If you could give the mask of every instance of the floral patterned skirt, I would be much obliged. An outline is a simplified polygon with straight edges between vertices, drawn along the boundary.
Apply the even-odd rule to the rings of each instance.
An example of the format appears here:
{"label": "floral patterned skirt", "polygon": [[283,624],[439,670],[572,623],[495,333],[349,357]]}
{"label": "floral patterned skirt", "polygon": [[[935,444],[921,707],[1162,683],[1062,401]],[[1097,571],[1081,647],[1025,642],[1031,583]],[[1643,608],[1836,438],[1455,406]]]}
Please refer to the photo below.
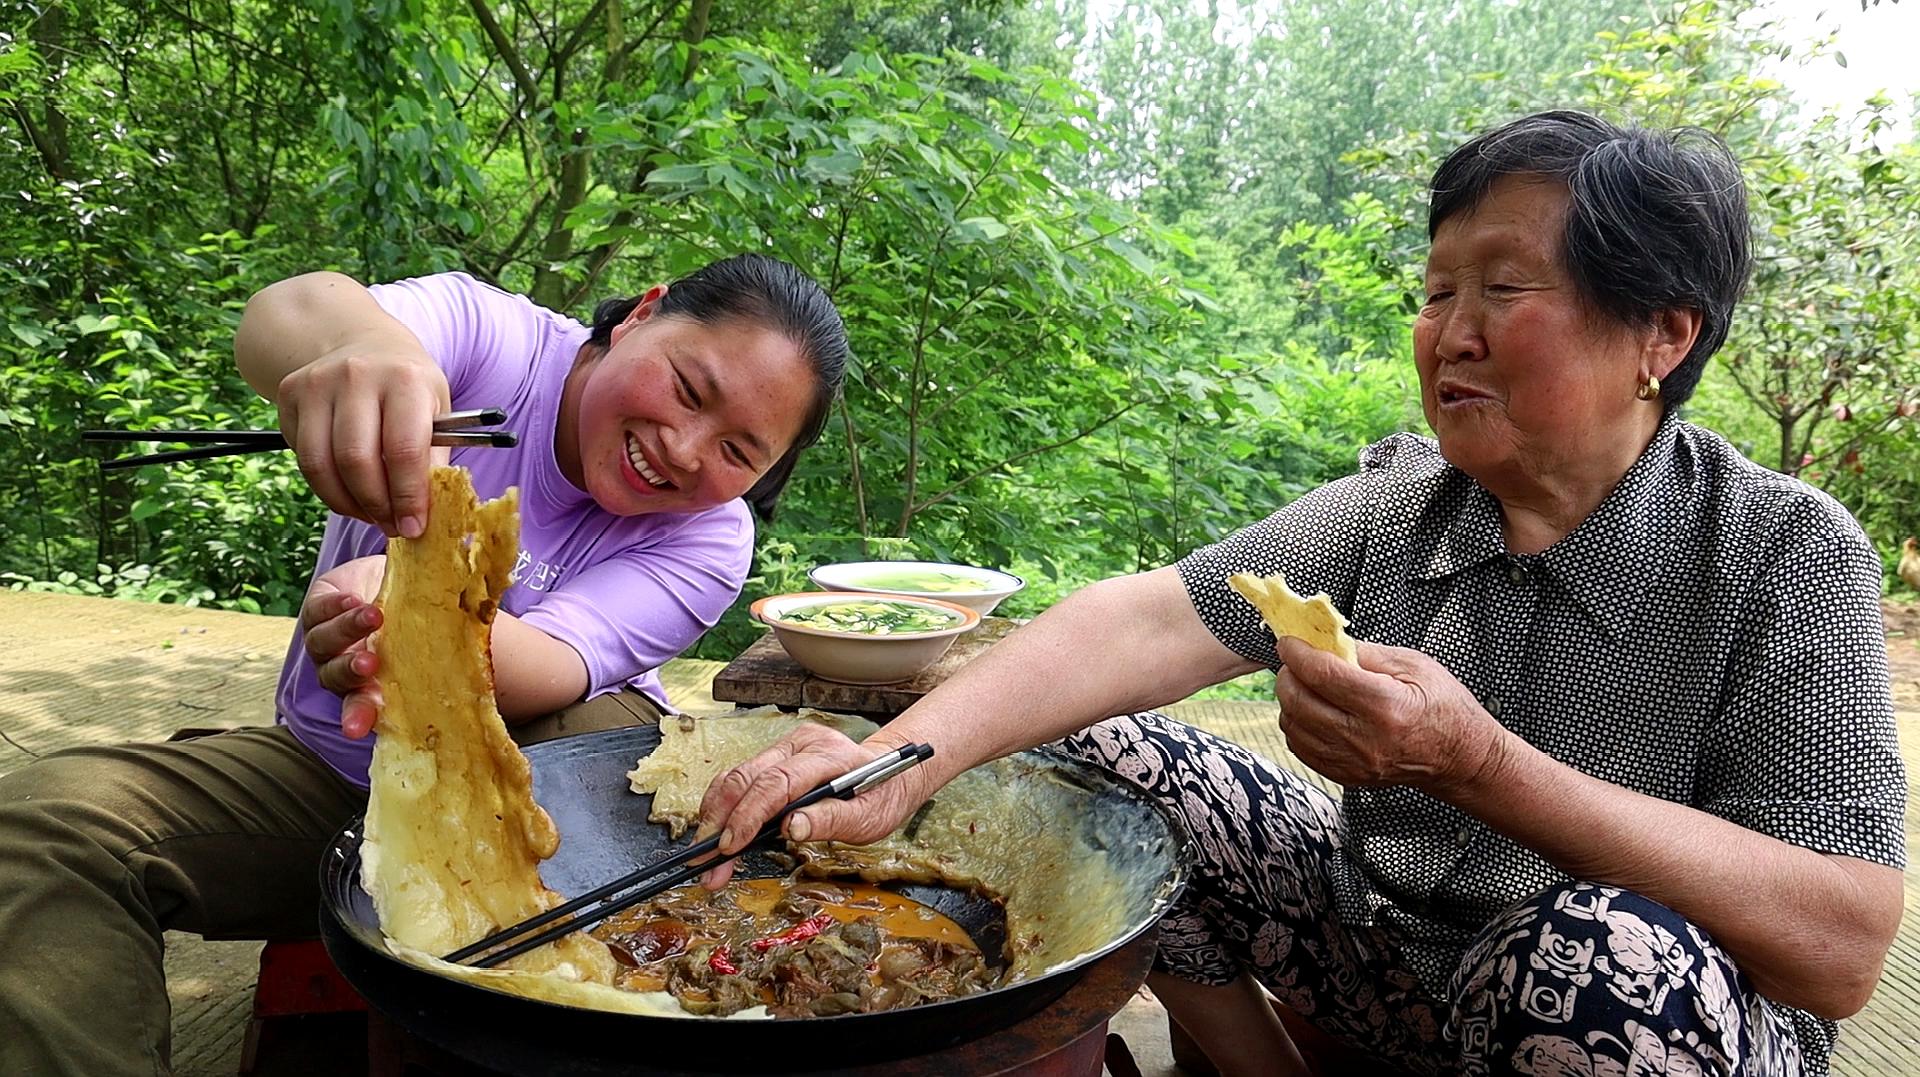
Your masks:
{"label": "floral patterned skirt", "polygon": [[1426,1074],[1540,1074],[1570,1077],[1625,1077],[1630,1074],[1733,1074],[1774,1077],[1824,1074],[1828,1043],[1803,1044],[1789,1013],[1762,998],[1705,932],[1674,911],[1633,891],[1575,881],[1553,886],[1513,906],[1484,927],[1463,951],[1446,999],[1436,998],[1399,957],[1396,941],[1385,928],[1343,923],[1334,900],[1334,874],[1340,846],[1340,805],[1312,785],[1242,748],[1160,714],[1146,713],[1110,719],[1061,741],[1054,747],[1115,773],[1166,803],[1186,823],[1198,856],[1189,888],[1162,924],[1158,969],[1192,982],[1219,985],[1249,973],[1283,1004],[1330,1035],[1407,1072]]}

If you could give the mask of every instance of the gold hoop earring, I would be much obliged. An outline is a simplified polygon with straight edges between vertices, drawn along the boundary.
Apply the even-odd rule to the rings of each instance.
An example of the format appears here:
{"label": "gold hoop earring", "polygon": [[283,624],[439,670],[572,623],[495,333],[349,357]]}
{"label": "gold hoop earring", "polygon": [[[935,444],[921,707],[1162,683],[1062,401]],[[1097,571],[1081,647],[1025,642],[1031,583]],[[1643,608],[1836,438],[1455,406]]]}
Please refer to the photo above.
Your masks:
{"label": "gold hoop earring", "polygon": [[1636,392],[1637,398],[1644,401],[1650,401],[1658,398],[1660,391],[1660,381],[1657,376],[1649,375],[1646,382],[1640,385]]}

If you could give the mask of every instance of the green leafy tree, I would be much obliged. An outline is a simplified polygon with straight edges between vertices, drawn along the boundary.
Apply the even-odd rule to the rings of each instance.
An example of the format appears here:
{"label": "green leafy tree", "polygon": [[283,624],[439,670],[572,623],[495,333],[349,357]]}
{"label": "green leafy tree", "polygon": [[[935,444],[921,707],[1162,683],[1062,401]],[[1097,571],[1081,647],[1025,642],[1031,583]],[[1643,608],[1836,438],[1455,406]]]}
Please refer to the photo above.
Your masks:
{"label": "green leafy tree", "polygon": [[[1754,74],[1786,61],[1835,62],[1776,34],[1747,0],[1570,6],[1339,0],[1202,7],[1143,0],[1089,22],[1089,4],[850,0],[751,5],[721,0],[565,0],[541,6],[469,0],[273,5],[260,0],[39,5],[0,36],[0,245],[0,509],[0,573],[14,584],[288,611],[304,586],[318,510],[287,459],[259,458],[100,476],[74,432],[89,425],[264,425],[273,416],[232,373],[228,344],[239,304],[260,285],[299,270],[337,266],[373,279],[455,266],[573,312],[744,248],[786,256],[829,283],[853,331],[857,363],[829,440],[808,456],[758,566],[768,585],[800,579],[807,564],[857,553],[954,557],[1014,566],[1033,582],[1009,612],[1030,613],[1081,582],[1167,561],[1350,469],[1360,445],[1419,422],[1407,338],[1425,240],[1422,185],[1438,154],[1489,123],[1544,106],[1580,106],[1637,122],[1698,124],[1725,136],[1750,169],[1762,262],[1733,338],[1689,410],[1757,455],[1826,485],[1884,538],[1918,526],[1920,446],[1912,424],[1913,140],[1800,115],[1780,83]],[[749,628],[728,621],[708,653],[736,650]]]}
{"label": "green leafy tree", "polygon": [[[909,536],[924,516],[957,512],[956,495],[1090,436],[1164,394],[1164,333],[1182,317],[1178,290],[1134,241],[1152,237],[1144,222],[1099,195],[1071,190],[1048,175],[1048,163],[1086,150],[1083,107],[1070,83],[1039,71],[1015,76],[976,58],[881,57],[857,52],[825,71],[766,47],[730,41],[707,61],[716,75],[681,109],[650,125],[615,121],[601,137],[661,147],[644,192],[614,196],[603,210],[597,243],[668,234],[685,240],[664,268],[671,273],[735,245],[765,249],[814,270],[847,313],[857,358],[832,451],[817,454],[801,483],[825,482],[846,493],[812,522],[847,525],[860,536]],[[958,88],[965,81],[1000,87],[998,96],[976,97]]]}
{"label": "green leafy tree", "polygon": [[[1859,466],[1861,446],[1881,433],[1916,427],[1912,420],[1920,399],[1920,271],[1920,176],[1911,147],[1898,154],[1850,150],[1856,136],[1833,115],[1823,117],[1780,154],[1760,162],[1752,183],[1758,238],[1752,301],[1722,359],[1735,384],[1778,431],[1771,465],[1788,474],[1823,465]],[[1885,129],[1885,102],[1873,109],[1868,130]]]}

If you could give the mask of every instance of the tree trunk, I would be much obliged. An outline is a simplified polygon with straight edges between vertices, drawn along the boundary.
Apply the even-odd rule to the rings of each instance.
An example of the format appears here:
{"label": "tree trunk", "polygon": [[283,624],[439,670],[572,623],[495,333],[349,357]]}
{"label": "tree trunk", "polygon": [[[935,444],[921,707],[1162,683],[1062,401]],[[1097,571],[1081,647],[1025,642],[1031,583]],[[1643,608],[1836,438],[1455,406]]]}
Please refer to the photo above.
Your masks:
{"label": "tree trunk", "polygon": [[[712,4],[710,0],[694,0],[683,28],[682,41],[689,45],[687,60],[682,73],[683,84],[690,83],[697,73],[701,46],[707,33]],[[571,306],[586,295],[625,242],[616,238],[596,248],[586,257],[585,278],[565,301],[565,306]],[[636,196],[644,189],[645,182],[654,166],[643,156],[634,171],[626,193]],[[610,221],[610,230],[617,232],[630,225],[637,215],[631,207],[623,207],[617,211]]]}
{"label": "tree trunk", "polygon": [[583,202],[587,191],[591,162],[591,149],[585,129],[576,127],[570,134],[565,158],[561,164],[561,178],[553,211],[552,223],[542,244],[531,293],[534,302],[551,309],[563,308],[567,299],[565,264],[572,254],[573,230],[566,222],[571,212]]}
{"label": "tree trunk", "polygon": [[[574,228],[566,223],[571,214],[585,199],[591,187],[593,149],[586,129],[577,127],[570,135],[570,149],[561,171],[562,178],[553,210],[552,222],[542,246],[531,295],[534,301],[552,309],[566,310],[586,293],[610,256],[604,247],[589,253],[585,267],[585,280],[576,288],[568,288],[564,264],[574,256]],[[602,44],[607,58],[598,83],[601,89],[622,83],[626,74],[626,49],[624,15],[620,2],[606,4],[606,35]],[[700,0],[694,4],[704,32],[705,17]]]}
{"label": "tree trunk", "polygon": [[693,0],[681,39],[689,46],[685,67],[682,73],[682,83],[690,83],[697,71],[699,63],[700,47],[707,35],[712,5],[712,0]]}
{"label": "tree trunk", "polygon": [[31,38],[38,52],[48,65],[49,72],[44,81],[41,114],[37,121],[26,101],[14,101],[14,111],[49,175],[56,180],[70,180],[68,120],[58,106],[60,73],[66,65],[65,8],[59,4],[50,4],[32,25]]}

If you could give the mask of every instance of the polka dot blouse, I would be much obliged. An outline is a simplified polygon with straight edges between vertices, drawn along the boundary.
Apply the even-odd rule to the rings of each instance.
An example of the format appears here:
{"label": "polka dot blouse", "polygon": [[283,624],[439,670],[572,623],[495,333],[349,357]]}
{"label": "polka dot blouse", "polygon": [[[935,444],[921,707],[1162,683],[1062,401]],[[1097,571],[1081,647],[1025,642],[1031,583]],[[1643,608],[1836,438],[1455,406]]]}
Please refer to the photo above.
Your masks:
{"label": "polka dot blouse", "polygon": [[[1490,493],[1443,460],[1434,441],[1401,433],[1364,450],[1359,473],[1310,492],[1266,519],[1185,557],[1178,569],[1202,621],[1224,645],[1251,660],[1275,666],[1274,639],[1252,607],[1226,587],[1228,574],[1280,570],[1300,594],[1329,593],[1359,639],[1421,650],[1447,667],[1501,723],[1556,759],[1598,778],[1695,808],[1803,847],[1902,867],[1905,780],[1896,742],[1882,617],[1880,560],[1849,512],[1812,486],[1752,464],[1720,437],[1670,415],[1620,484],[1578,528],[1542,553],[1516,556],[1505,549],[1500,505]],[[1442,991],[1465,942],[1500,910],[1566,876],[1543,858],[1490,830],[1467,814],[1409,787],[1349,788],[1343,798],[1345,841],[1335,878],[1343,919],[1392,927],[1407,941],[1406,958],[1436,991]]]}

